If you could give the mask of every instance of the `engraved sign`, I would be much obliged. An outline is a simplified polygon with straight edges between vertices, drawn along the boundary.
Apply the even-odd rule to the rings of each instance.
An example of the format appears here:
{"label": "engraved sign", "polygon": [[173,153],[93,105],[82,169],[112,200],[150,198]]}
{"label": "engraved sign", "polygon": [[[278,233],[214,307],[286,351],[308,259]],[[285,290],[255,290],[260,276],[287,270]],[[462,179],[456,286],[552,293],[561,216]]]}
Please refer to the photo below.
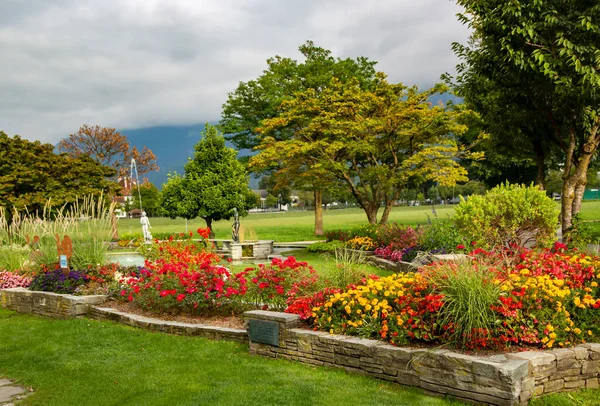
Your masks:
{"label": "engraved sign", "polygon": [[277,322],[252,319],[248,320],[249,326],[249,339],[253,342],[267,344],[275,346],[279,346],[279,325]]}

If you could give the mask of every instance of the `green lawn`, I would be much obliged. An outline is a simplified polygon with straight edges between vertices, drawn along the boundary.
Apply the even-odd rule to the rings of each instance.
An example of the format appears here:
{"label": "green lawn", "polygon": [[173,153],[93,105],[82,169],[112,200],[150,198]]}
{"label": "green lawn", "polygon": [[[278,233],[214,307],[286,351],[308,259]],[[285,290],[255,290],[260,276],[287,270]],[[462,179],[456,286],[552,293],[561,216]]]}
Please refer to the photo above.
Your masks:
{"label": "green lawn", "polygon": [[[314,231],[314,211],[295,211],[293,212],[249,214],[248,216],[241,218],[241,225],[247,239],[272,239],[279,242],[315,240]],[[362,209],[344,209],[328,210],[324,212],[324,227],[325,231],[350,228],[366,224],[366,217]],[[402,206],[393,208],[389,221],[407,225],[425,224],[432,215],[432,206],[423,206],[411,207]],[[186,230],[186,224],[185,219],[151,218],[152,232],[181,232]],[[583,203],[581,216],[584,221],[600,220],[600,201],[589,201]],[[118,225],[120,234],[141,233],[141,227],[138,219],[120,219]],[[225,220],[213,223],[213,228],[217,238],[224,239],[231,237],[231,221]],[[448,218],[454,214],[454,206],[435,206],[435,210],[439,218]],[[206,227],[202,219],[189,220],[187,226],[188,230],[194,231],[200,227]]]}
{"label": "green lawn", "polygon": [[367,377],[346,373],[340,370],[309,366],[294,362],[250,356],[247,352],[247,346],[226,342],[215,342],[196,337],[182,337],[144,331],[106,322],[84,319],[56,320],[20,314],[0,309],[0,376],[15,380],[19,384],[36,389],[34,394],[22,403],[26,405],[289,405],[459,405],[457,402],[426,396],[421,392]]}
{"label": "green lawn", "polygon": [[[315,240],[314,231],[314,211],[291,211],[276,213],[254,213],[240,219],[241,227],[246,233],[246,239],[271,239],[282,242],[291,241],[304,241]],[[359,226],[367,223],[364,211],[357,209],[339,209],[324,211],[324,227],[325,231]],[[390,216],[390,221],[412,225],[427,222],[428,217],[433,214],[430,206],[419,206],[417,207],[395,207]],[[152,232],[175,232],[186,231],[185,219],[151,218]],[[119,233],[123,234],[134,233],[141,233],[141,227],[138,219],[120,219],[118,223]],[[213,228],[217,238],[223,239],[231,237],[231,227],[232,221],[225,220],[213,223]],[[453,206],[434,206],[439,218],[446,218],[454,213]],[[205,222],[201,219],[188,220],[188,230],[194,231],[200,227],[205,227]]]}

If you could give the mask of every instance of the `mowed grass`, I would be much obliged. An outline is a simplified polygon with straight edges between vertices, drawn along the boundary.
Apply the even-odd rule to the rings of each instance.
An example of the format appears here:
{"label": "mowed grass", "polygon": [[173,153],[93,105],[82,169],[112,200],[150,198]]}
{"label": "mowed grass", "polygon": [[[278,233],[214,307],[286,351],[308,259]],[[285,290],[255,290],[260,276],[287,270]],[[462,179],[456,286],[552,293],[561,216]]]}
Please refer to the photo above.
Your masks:
{"label": "mowed grass", "polygon": [[[309,241],[318,239],[314,234],[314,211],[291,211],[290,212],[268,213],[253,213],[241,218],[241,234],[243,231],[246,240],[255,239],[271,239],[279,242],[302,241]],[[329,231],[339,229],[346,229],[367,224],[367,220],[363,210],[354,208],[350,209],[324,210],[324,231]],[[431,206],[419,206],[415,207],[395,207],[390,214],[390,221],[408,225],[422,224],[428,222],[428,216],[433,216]],[[152,232],[181,232],[186,230],[185,219],[151,218]],[[141,226],[138,219],[119,219],[118,226],[120,234],[141,233]],[[213,223],[213,229],[217,239],[231,239],[231,220],[224,220]],[[447,218],[454,214],[454,206],[435,206],[435,210],[439,218]],[[190,232],[206,226],[204,220],[199,218],[188,221],[187,227]]]}
{"label": "mowed grass", "polygon": [[34,393],[21,404],[30,405],[247,405],[460,405],[458,402],[426,396],[421,391],[367,377],[346,373],[342,370],[308,366],[295,362],[250,356],[246,345],[211,341],[196,337],[184,337],[144,331],[112,323],[85,319],[57,320],[19,314],[0,308],[0,377],[6,377],[25,387],[33,387]]}
{"label": "mowed grass", "polygon": [[[241,232],[245,234],[246,240],[255,239],[271,239],[279,242],[302,241],[308,241],[318,239],[314,234],[314,211],[291,211],[276,213],[253,213],[241,219]],[[423,224],[435,216],[432,209],[434,209],[438,218],[445,219],[453,216],[455,206],[447,205],[437,206],[418,206],[414,207],[400,206],[393,209],[390,215],[390,222],[396,222],[400,224],[409,225]],[[350,209],[337,209],[324,211],[324,230],[348,229],[367,224],[366,216],[361,209],[354,208]],[[186,223],[184,219],[151,218],[152,232],[182,232],[186,230]],[[583,203],[581,215],[582,220],[587,221],[600,220],[600,201],[588,201]],[[120,219],[118,225],[120,234],[141,233],[141,227],[138,219]],[[224,220],[212,224],[217,238],[222,239],[231,239],[231,220]],[[187,229],[195,232],[198,228],[207,226],[201,218],[188,221]]]}

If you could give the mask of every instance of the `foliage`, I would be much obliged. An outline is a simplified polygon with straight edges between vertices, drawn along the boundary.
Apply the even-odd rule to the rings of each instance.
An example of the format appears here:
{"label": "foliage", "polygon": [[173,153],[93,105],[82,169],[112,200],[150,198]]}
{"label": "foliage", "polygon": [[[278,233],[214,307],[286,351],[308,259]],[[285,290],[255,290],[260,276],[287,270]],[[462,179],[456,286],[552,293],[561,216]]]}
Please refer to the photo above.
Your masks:
{"label": "foliage", "polygon": [[335,251],[338,248],[342,248],[346,245],[343,241],[337,240],[333,240],[328,242],[318,242],[314,243],[307,247],[308,252],[316,252],[320,253],[331,252]]}
{"label": "foliage", "polygon": [[298,262],[291,256],[283,260],[276,258],[272,260],[271,264],[259,264],[257,268],[247,268],[246,270],[250,276],[252,284],[250,285],[246,296],[249,301],[259,307],[277,309],[281,310],[285,309],[289,301],[293,300],[297,297],[314,293],[316,285],[318,281],[318,276],[313,268],[305,262]]}
{"label": "foliage", "polygon": [[44,266],[48,269],[53,269],[59,260],[56,242],[57,237],[62,239],[67,234],[73,242],[73,252],[69,264],[71,268],[84,269],[89,265],[104,264],[109,242],[111,238],[111,217],[115,207],[114,203],[108,205],[101,195],[97,200],[92,196],[88,196],[73,203],[58,208],[51,206],[52,201],[47,202],[40,212],[29,213],[26,209],[23,213],[15,212],[10,225],[6,219],[6,212],[0,208],[0,241],[7,244],[15,244],[29,251],[29,261],[39,268]]}
{"label": "foliage", "polygon": [[343,248],[339,248],[334,251],[334,256],[335,268],[329,276],[329,284],[335,288],[344,288],[357,283],[366,276],[365,266],[366,262],[366,257],[364,253],[360,251],[350,250]]}
{"label": "foliage", "polygon": [[534,238],[538,246],[548,246],[554,241],[558,214],[554,202],[546,196],[545,192],[532,185],[528,187],[521,185],[511,185],[507,183],[496,187],[487,192],[485,196],[472,196],[467,200],[462,199],[455,212],[455,223],[461,234],[470,241],[475,241],[479,247],[498,247],[516,245],[522,245],[530,239]]}
{"label": "foliage", "polygon": [[31,278],[27,277],[15,272],[5,271],[7,272],[0,272],[0,290],[4,289],[21,287],[26,288],[31,284]]}
{"label": "foliage", "polygon": [[441,263],[431,267],[425,271],[431,283],[435,286],[434,292],[443,298],[443,305],[439,310],[439,325],[452,325],[445,340],[457,342],[461,347],[468,347],[473,341],[488,338],[497,318],[492,309],[498,303],[501,291],[498,285],[494,283],[495,271],[490,269],[484,261],[463,260],[463,261]]}
{"label": "foliage", "polygon": [[92,195],[97,196],[115,191],[118,185],[106,179],[116,174],[114,170],[99,164],[87,157],[72,158],[64,154],[55,154],[53,144],[43,144],[38,141],[32,142],[18,136],[10,137],[0,130],[0,206],[5,208],[4,214],[6,222],[11,223],[14,212],[23,213],[28,212],[32,214],[43,210],[50,199],[53,207],[59,207],[77,201],[80,196]]}
{"label": "foliage", "polygon": [[433,220],[429,218],[429,223],[423,227],[423,231],[419,243],[419,249],[423,251],[436,251],[446,253],[452,252],[456,250],[458,246],[466,246],[465,240],[461,235],[459,230],[451,219],[441,219],[436,216]]}
{"label": "foliage", "polygon": [[125,177],[129,175],[131,159],[135,159],[137,168],[138,174],[143,174],[153,171],[157,171],[156,156],[145,146],[141,152],[135,147],[130,145],[125,135],[123,135],[114,128],[83,125],[77,132],[62,140],[58,145],[58,150],[67,154],[75,158],[82,156],[87,156],[102,165],[114,168],[117,172],[118,176]]}
{"label": "foliage", "polygon": [[[363,87],[367,88],[373,82],[375,75],[375,62],[363,57],[342,59],[333,57],[331,51],[318,47],[310,40],[298,48],[305,61],[299,62],[290,58],[276,56],[267,60],[268,68],[256,79],[246,82],[240,82],[238,86],[234,92],[229,93],[227,102],[223,106],[222,119],[219,126],[226,135],[239,149],[252,149],[260,144],[262,136],[256,129],[260,127],[263,120],[279,116],[280,112],[279,108],[282,102],[292,97],[295,93],[311,89],[319,91],[328,87],[334,77],[344,83],[353,78],[358,78]],[[277,136],[281,139],[289,138],[294,129],[288,129]]]}
{"label": "foliage", "polygon": [[[141,196],[143,210],[146,211],[149,217],[157,216],[161,214],[160,200],[161,198],[161,192],[153,183],[146,181],[141,184],[139,192]],[[134,209],[140,209],[140,202],[136,187],[130,191],[133,196],[133,200],[127,202],[127,211]]]}
{"label": "foliage", "polygon": [[23,269],[26,261],[30,252],[28,248],[19,244],[13,244],[0,245],[0,272],[5,271],[17,271]]}
{"label": "foliage", "polygon": [[[117,242],[119,247],[137,247],[141,246],[144,242],[144,238],[142,233],[133,233],[131,234],[124,234],[119,236],[119,240]],[[164,232],[153,232],[153,239],[161,241],[167,240],[171,241],[176,240],[189,240],[193,238],[193,234],[190,230],[187,234],[183,232],[176,233]]]}
{"label": "foliage", "polygon": [[87,276],[83,273],[78,271],[70,271],[66,274],[60,269],[56,269],[49,271],[41,272],[33,277],[29,289],[35,291],[43,291],[64,294],[74,294],[77,288],[84,285],[88,280]]}
{"label": "foliage", "polygon": [[[354,78],[345,83],[334,79],[328,87],[320,91],[312,89],[296,93],[293,98],[282,103],[280,116],[263,121],[260,130],[265,136],[258,148],[261,152],[250,159],[250,168],[265,168],[277,165],[280,175],[300,172],[316,176],[324,172],[331,180],[343,185],[351,192],[365,212],[370,223],[375,225],[381,201],[386,204],[380,222],[386,223],[393,203],[399,198],[401,191],[410,181],[430,179],[450,186],[458,181],[466,181],[466,172],[454,159],[459,153],[454,134],[462,134],[467,128],[458,122],[458,118],[470,113],[464,109],[429,105],[428,100],[432,95],[446,90],[442,84],[422,93],[415,87],[409,88],[401,84],[389,84],[384,74],[378,73],[372,87],[366,90]],[[295,132],[286,139],[277,138],[280,131],[293,127]]]}
{"label": "foliage", "polygon": [[[455,51],[464,62],[458,68],[459,94],[480,111],[485,119],[498,122],[496,111],[516,111],[517,120],[509,119],[509,128],[491,128],[500,142],[509,142],[513,134],[522,135],[529,139],[535,152],[539,167],[551,159],[550,154],[557,154],[557,161],[562,164],[564,182],[561,204],[563,234],[567,235],[572,225],[572,219],[580,210],[589,165],[597,151],[600,135],[600,74],[598,56],[600,49],[600,26],[596,22],[600,14],[600,9],[596,2],[588,0],[546,1],[527,2],[518,0],[499,8],[497,2],[492,0],[459,0],[458,4],[466,10],[458,17],[474,31],[469,46],[454,45]],[[483,108],[476,107],[481,98],[485,100]],[[538,177],[543,181],[543,171]]]}
{"label": "foliage", "polygon": [[248,187],[248,178],[244,167],[236,158],[236,150],[226,147],[224,138],[218,134],[217,129],[207,123],[202,139],[196,145],[194,155],[185,166],[185,172],[183,176],[176,174],[170,174],[169,179],[163,186],[161,204],[164,213],[172,218],[181,217],[188,219],[199,217],[204,219],[208,228],[212,229],[212,221],[231,218],[235,207],[242,215],[247,210],[254,207],[256,197]]}

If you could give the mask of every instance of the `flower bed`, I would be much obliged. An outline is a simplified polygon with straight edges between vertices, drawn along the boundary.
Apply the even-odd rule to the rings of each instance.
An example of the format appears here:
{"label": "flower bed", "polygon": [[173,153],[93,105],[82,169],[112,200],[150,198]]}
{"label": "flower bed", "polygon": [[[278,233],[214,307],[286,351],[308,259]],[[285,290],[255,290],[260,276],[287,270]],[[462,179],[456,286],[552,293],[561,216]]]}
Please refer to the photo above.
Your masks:
{"label": "flower bed", "polygon": [[566,347],[600,339],[600,302],[598,286],[600,275],[596,269],[600,263],[600,259],[576,253],[566,253],[563,246],[557,245],[554,250],[537,251],[522,249],[506,259],[506,254],[476,250],[466,262],[436,263],[415,272],[381,278],[372,277],[355,287],[315,300],[312,314],[305,318],[315,329],[370,338],[378,338],[394,345],[404,345],[412,343],[448,344],[473,349],[505,349],[516,346],[541,348]]}

